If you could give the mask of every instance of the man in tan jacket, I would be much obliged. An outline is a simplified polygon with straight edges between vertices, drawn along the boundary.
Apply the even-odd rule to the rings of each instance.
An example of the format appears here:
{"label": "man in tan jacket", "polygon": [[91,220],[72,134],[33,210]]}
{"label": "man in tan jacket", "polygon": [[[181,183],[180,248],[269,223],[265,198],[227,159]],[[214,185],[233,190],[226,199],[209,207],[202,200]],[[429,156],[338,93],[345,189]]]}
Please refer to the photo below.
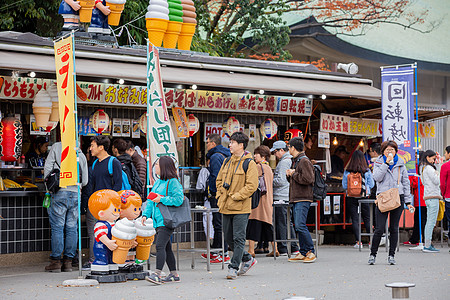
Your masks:
{"label": "man in tan jacket", "polygon": [[225,240],[233,252],[233,256],[228,267],[227,279],[234,279],[239,275],[244,275],[250,268],[256,264],[256,260],[247,252],[245,251],[246,231],[249,215],[251,211],[251,197],[258,187],[258,174],[256,164],[253,160],[251,154],[245,151],[248,144],[249,139],[243,132],[236,132],[230,138],[230,152],[233,155],[225,160],[218,174],[216,181],[217,191],[216,195],[218,202],[219,212],[223,214],[223,232]]}

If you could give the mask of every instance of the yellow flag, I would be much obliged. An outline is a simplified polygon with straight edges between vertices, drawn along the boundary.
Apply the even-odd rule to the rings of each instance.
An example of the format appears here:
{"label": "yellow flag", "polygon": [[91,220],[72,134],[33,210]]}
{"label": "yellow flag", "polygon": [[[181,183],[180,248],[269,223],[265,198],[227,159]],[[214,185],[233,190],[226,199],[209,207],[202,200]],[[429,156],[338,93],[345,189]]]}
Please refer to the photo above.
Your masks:
{"label": "yellow flag", "polygon": [[54,45],[56,72],[58,90],[60,123],[62,148],[60,172],[60,187],[65,187],[77,184],[77,166],[75,126],[76,126],[74,111],[74,67],[73,46],[72,37],[70,36],[55,43]]}

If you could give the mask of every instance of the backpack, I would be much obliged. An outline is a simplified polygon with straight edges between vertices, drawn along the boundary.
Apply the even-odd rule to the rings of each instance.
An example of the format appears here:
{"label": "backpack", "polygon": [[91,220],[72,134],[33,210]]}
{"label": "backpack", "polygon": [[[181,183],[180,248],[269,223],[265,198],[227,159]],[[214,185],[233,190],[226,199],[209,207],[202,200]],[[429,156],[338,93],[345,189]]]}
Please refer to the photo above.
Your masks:
{"label": "backpack", "polygon": [[[321,167],[317,165],[313,165],[314,175],[315,178],[313,186],[313,200],[316,201],[321,201],[325,199],[326,197],[328,185],[326,184],[324,179],[322,175]],[[304,156],[303,156],[295,163],[294,168],[295,169],[297,165],[302,158],[307,158],[309,161],[309,159],[306,155]]]}
{"label": "backpack", "polygon": [[[261,181],[259,179],[258,183],[259,182],[257,190],[252,194],[251,199],[251,209],[254,209],[258,207],[262,194],[261,188],[263,188],[260,185]],[[254,159],[251,158],[246,158],[243,163],[243,168],[245,174],[247,172],[250,161]],[[223,165],[226,165],[229,161],[231,159],[231,155],[230,157],[227,157]]]}
{"label": "backpack", "polygon": [[363,196],[365,191],[364,184],[364,180],[361,173],[359,173],[351,172],[351,173],[347,175],[347,196],[350,197],[358,198]]}
{"label": "backpack", "polygon": [[327,187],[328,187],[322,175],[321,169],[319,165],[314,165],[314,173],[315,179],[313,189],[313,200],[316,201],[321,201],[325,199],[327,192]]}
{"label": "backpack", "polygon": [[128,164],[121,163],[122,167],[122,170],[127,174],[129,183],[131,187],[131,189],[140,195],[143,200],[144,198],[142,194],[143,188],[143,184],[136,169],[132,163]]}
{"label": "backpack", "polygon": [[[131,189],[131,185],[129,181],[127,173],[124,171],[123,166],[121,163],[122,167],[122,185],[121,190],[129,190]],[[108,166],[108,171],[110,175],[112,181],[112,185],[114,185],[113,178],[113,166],[112,166],[114,159],[117,159],[115,157],[111,156],[109,157]],[[94,170],[95,164],[97,163],[98,159],[97,159],[93,162],[92,166],[92,170]]]}

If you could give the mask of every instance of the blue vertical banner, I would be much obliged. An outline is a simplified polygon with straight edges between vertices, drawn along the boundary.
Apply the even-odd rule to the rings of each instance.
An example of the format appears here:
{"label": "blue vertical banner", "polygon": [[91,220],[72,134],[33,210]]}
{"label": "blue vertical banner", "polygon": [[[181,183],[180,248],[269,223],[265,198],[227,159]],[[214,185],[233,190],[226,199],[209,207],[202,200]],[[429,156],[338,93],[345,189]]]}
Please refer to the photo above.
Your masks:
{"label": "blue vertical banner", "polygon": [[407,168],[409,173],[415,173],[415,155],[414,151],[415,137],[413,119],[414,121],[414,70],[415,66],[411,64],[407,66],[399,66],[381,67],[382,112],[383,141],[392,140],[398,144],[399,148],[398,154],[399,158],[403,159]]}

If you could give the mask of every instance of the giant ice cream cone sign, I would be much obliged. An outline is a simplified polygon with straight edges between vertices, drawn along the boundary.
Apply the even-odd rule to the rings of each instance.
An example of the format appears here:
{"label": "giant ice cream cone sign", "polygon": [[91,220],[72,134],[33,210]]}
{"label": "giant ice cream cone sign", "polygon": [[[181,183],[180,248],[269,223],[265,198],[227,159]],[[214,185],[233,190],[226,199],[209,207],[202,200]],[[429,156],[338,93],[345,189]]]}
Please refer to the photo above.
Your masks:
{"label": "giant ice cream cone sign", "polygon": [[58,92],[56,84],[51,83],[47,90],[48,93],[52,102],[52,109],[51,114],[49,118],[49,121],[56,122],[56,124],[59,120],[59,103]]}
{"label": "giant ice cream cone sign", "polygon": [[43,127],[43,128],[47,127],[52,109],[52,102],[50,96],[46,90],[45,89],[41,89],[36,95],[33,105],[33,113],[35,117],[36,121],[36,125],[39,127]]}
{"label": "giant ice cream cone sign", "polygon": [[183,8],[181,4],[181,0],[168,0],[169,10],[169,21],[166,33],[165,33],[163,41],[163,48],[175,48],[177,44],[178,38],[182,28],[183,20]]}
{"label": "giant ice cream cone sign", "polygon": [[125,4],[127,0],[106,0],[106,6],[108,6],[111,11],[111,12],[108,16],[108,24],[112,26],[118,26],[120,21],[121,14],[124,9]]}
{"label": "giant ice cream cone sign", "polygon": [[148,32],[148,36],[150,43],[157,47],[161,47],[164,36],[168,26],[169,20],[169,8],[168,4],[166,0],[150,0],[148,8],[148,12],[146,14],[146,27]]}
{"label": "giant ice cream cone sign", "polygon": [[183,50],[190,50],[191,45],[193,36],[195,32],[197,23],[194,2],[191,0],[181,0],[181,4],[183,9],[183,22],[180,34],[178,38],[178,49]]}
{"label": "giant ice cream cone sign", "polygon": [[85,23],[89,23],[91,22],[92,12],[95,5],[95,0],[78,0],[79,3],[81,7],[79,11],[80,22]]}

